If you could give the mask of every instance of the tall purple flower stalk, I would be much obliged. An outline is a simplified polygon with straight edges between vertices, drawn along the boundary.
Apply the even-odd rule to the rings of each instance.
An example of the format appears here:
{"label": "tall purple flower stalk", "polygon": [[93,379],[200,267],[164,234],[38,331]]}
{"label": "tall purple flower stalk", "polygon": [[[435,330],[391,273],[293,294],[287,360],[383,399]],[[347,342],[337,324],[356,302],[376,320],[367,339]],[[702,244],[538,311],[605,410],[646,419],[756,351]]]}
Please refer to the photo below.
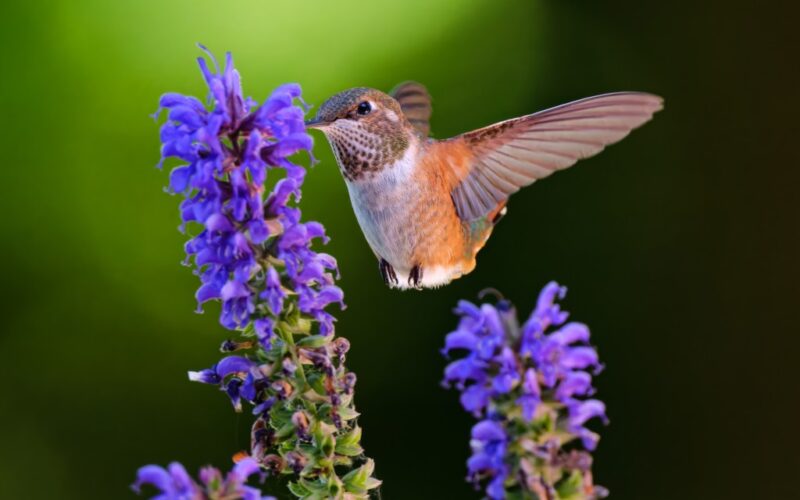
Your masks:
{"label": "tall purple flower stalk", "polygon": [[446,366],[444,385],[459,388],[461,405],[480,420],[471,430],[472,455],[467,462],[469,480],[477,486],[486,481],[486,494],[491,499],[526,498],[532,492],[540,499],[595,498],[606,496],[606,490],[593,484],[590,452],[596,448],[599,436],[584,425],[594,418],[607,422],[604,403],[590,397],[594,392],[592,377],[602,369],[596,350],[589,343],[589,330],[583,323],[567,322],[568,315],[555,301],[564,297],[566,289],[551,281],[541,292],[535,310],[521,327],[511,302],[502,299],[494,305],[486,303],[479,306],[462,300],[455,311],[460,317],[458,328],[447,336],[443,353],[448,356],[455,351],[464,354]]}
{"label": "tall purple flower stalk", "polygon": [[[197,234],[186,243],[187,265],[192,265],[201,282],[196,294],[199,311],[206,301],[221,301],[220,323],[237,336],[222,343],[222,352],[231,353],[210,368],[188,373],[191,380],[217,386],[228,395],[237,412],[248,402],[255,417],[245,475],[238,464],[223,482],[219,472],[201,472],[201,486],[189,479],[180,464],[171,464],[168,471],[152,465],[141,468],[136,486],[147,482],[161,489],[165,498],[260,498],[252,491],[233,486],[229,496],[210,496],[225,485],[240,484],[255,470],[291,478],[289,489],[299,498],[366,498],[381,482],[372,477],[373,462],[363,455],[353,402],[354,374],[347,371],[344,364],[349,342],[334,335],[334,317],[326,310],[332,303],[344,308],[343,293],[335,284],[337,264],[332,256],[312,250],[313,240],[328,241],[322,224],[302,221],[298,202],[306,170],[288,158],[301,151],[311,152],[312,140],[304,128],[305,107],[299,85],[289,84],[277,88],[262,105],[243,97],[239,75],[229,53],[223,70],[206,50],[212,65],[198,57],[201,72],[210,91],[207,105],[196,98],[172,93],[161,96],[159,110],[167,110],[167,121],[161,126],[162,160],[175,157],[182,162],[170,172],[169,191],[185,196],[180,208],[183,232],[197,227]],[[191,496],[172,495],[170,488],[194,492]],[[273,175],[277,180],[268,192],[265,183]]]}

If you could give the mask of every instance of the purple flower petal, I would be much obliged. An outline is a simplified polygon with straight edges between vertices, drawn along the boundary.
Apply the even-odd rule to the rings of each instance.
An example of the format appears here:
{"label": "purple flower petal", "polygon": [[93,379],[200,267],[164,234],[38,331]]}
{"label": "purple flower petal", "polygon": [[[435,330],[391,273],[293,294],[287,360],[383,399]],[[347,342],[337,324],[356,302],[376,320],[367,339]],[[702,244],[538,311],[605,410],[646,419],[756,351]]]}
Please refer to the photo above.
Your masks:
{"label": "purple flower petal", "polygon": [[264,349],[270,349],[272,346],[272,340],[274,336],[274,321],[270,318],[261,318],[254,321],[254,328],[259,342]]}
{"label": "purple flower petal", "polygon": [[568,369],[581,369],[598,364],[599,361],[597,353],[594,348],[588,347],[575,347],[565,351],[561,358],[561,364]]}
{"label": "purple flower petal", "polygon": [[221,382],[221,377],[217,373],[215,368],[210,369],[204,369],[200,371],[189,371],[188,376],[189,380],[202,383],[216,385]]}
{"label": "purple flower petal", "polygon": [[164,492],[171,491],[172,489],[172,478],[168,472],[162,467],[154,465],[147,465],[140,468],[137,473],[137,479],[132,488],[138,493],[143,484],[149,484]]}
{"label": "purple flower petal", "polygon": [[504,485],[505,479],[505,475],[497,475],[489,484],[486,491],[489,498],[493,500],[500,500],[505,499],[506,495],[506,491]]}
{"label": "purple flower petal", "polygon": [[472,438],[481,441],[502,441],[506,439],[506,434],[504,428],[499,422],[488,420],[484,420],[474,425],[471,432]]}
{"label": "purple flower petal", "polygon": [[592,418],[598,417],[605,421],[606,419],[604,403],[595,399],[584,401],[577,401],[569,406],[569,414],[570,412],[569,423],[571,427],[580,427],[587,421]]}
{"label": "purple flower petal", "polygon": [[248,297],[251,293],[247,286],[240,282],[234,280],[230,280],[221,288],[221,297],[223,301],[228,301],[232,299],[240,298],[244,297]]}
{"label": "purple flower petal", "polygon": [[248,457],[238,461],[228,476],[228,480],[233,479],[239,483],[244,483],[250,476],[259,472],[260,468],[259,464],[252,458]]}
{"label": "purple flower petal", "polygon": [[555,395],[558,400],[565,401],[577,395],[581,396],[589,394],[592,390],[592,386],[591,384],[592,378],[590,374],[582,371],[575,371],[567,374],[558,386]]}
{"label": "purple flower petal", "polygon": [[585,343],[589,341],[590,335],[588,327],[580,323],[572,322],[563,326],[557,331],[550,334],[549,338],[557,342],[562,345],[568,345],[580,342]]}
{"label": "purple flower petal", "polygon": [[247,372],[255,365],[253,361],[241,356],[227,356],[218,363],[216,367],[216,372],[218,376],[223,378],[232,373]]}
{"label": "purple flower petal", "polygon": [[459,349],[465,349],[471,351],[475,349],[479,340],[477,336],[471,331],[464,329],[459,329],[447,335],[445,341],[445,347],[442,352],[446,355],[452,350]]}
{"label": "purple flower petal", "polygon": [[460,397],[460,401],[464,409],[474,414],[479,414],[487,406],[490,396],[490,392],[478,383],[467,388]]}

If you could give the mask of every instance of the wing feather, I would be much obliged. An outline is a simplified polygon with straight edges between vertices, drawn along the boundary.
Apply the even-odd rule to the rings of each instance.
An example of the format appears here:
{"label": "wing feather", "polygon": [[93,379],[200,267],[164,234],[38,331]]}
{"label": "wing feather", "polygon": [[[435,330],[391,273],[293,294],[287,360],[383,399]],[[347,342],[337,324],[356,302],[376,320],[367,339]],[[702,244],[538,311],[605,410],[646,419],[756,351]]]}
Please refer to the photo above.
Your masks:
{"label": "wing feather", "polygon": [[474,220],[486,216],[506,201],[509,196],[521,188],[603,150],[606,146],[621,140],[633,130],[651,119],[653,114],[662,108],[662,98],[651,94],[634,92],[622,92],[591,97],[473,131],[454,138],[465,142],[473,157],[466,173],[455,186],[451,194],[460,217],[464,220]]}
{"label": "wing feather", "polygon": [[399,103],[404,115],[423,137],[428,137],[430,131],[430,127],[429,123],[432,112],[431,96],[424,85],[411,81],[399,84],[389,93]]}

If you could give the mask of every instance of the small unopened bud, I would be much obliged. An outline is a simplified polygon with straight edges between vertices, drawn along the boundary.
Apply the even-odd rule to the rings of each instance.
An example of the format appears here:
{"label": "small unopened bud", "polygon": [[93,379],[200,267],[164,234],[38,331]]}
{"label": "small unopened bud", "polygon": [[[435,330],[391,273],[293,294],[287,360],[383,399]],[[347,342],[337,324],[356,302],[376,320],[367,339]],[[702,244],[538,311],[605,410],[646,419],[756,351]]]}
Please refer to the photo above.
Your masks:
{"label": "small unopened bud", "polygon": [[251,454],[257,461],[262,462],[264,456],[274,443],[274,430],[266,424],[264,417],[259,417],[254,423],[251,429],[251,437],[250,441],[251,447]]}
{"label": "small unopened bud", "polygon": [[291,376],[295,373],[297,368],[295,364],[289,357],[283,359],[282,363],[282,367],[285,374]]}
{"label": "small unopened bud", "polygon": [[293,388],[291,384],[284,380],[278,380],[271,385],[272,389],[275,390],[276,394],[279,399],[285,399],[289,397],[293,392]]}
{"label": "small unopened bud", "polygon": [[301,453],[297,451],[291,451],[285,455],[286,463],[297,475],[304,469],[308,462],[307,457]]}
{"label": "small unopened bud", "polygon": [[556,467],[562,467],[568,470],[579,470],[583,472],[591,471],[592,461],[592,457],[588,452],[576,450],[572,450],[568,453],[561,453],[557,455],[554,455],[550,462],[550,464]]}
{"label": "small unopened bud", "polygon": [[326,352],[309,349],[301,349],[301,354],[313,363],[315,367],[321,369],[327,373],[332,367],[331,362]]}
{"label": "small unopened bud", "polygon": [[291,420],[297,431],[298,436],[302,439],[307,439],[308,437],[309,420],[307,414],[303,411],[297,411],[292,415]]}
{"label": "small unopened bud", "polygon": [[283,469],[286,464],[283,458],[278,455],[274,454],[269,454],[264,457],[260,462],[272,475],[276,475],[280,473]]}
{"label": "small unopened bud", "polygon": [[338,408],[335,407],[331,409],[331,414],[330,414],[332,422],[337,429],[342,429],[343,427],[343,422],[339,413]]}
{"label": "small unopened bud", "polygon": [[253,342],[249,341],[238,342],[228,339],[223,342],[220,347],[220,352],[233,352],[246,349],[249,349],[253,347]]}
{"label": "small unopened bud", "polygon": [[333,345],[333,349],[337,356],[342,357],[349,351],[350,347],[350,343],[347,339],[342,337],[339,337],[334,340]]}
{"label": "small unopened bud", "polygon": [[351,372],[349,372],[344,375],[342,383],[343,383],[343,390],[345,394],[351,394],[353,390],[356,383],[357,378],[355,374]]}

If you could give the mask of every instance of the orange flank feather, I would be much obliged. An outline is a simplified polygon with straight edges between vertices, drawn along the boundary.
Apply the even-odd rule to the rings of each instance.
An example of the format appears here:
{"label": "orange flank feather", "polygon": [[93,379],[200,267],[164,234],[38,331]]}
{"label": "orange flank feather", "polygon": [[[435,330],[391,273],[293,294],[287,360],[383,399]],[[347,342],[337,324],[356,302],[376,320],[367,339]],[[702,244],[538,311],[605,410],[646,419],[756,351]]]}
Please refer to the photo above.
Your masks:
{"label": "orange flank feather", "polygon": [[471,272],[476,264],[475,257],[478,251],[483,247],[491,233],[493,225],[490,223],[505,204],[504,200],[481,222],[476,223],[462,220],[458,215],[449,193],[467,177],[475,155],[461,137],[447,141],[428,143],[425,153],[420,160],[419,168],[415,170],[413,182],[429,191],[415,200],[416,226],[420,228],[418,234],[419,238],[413,252],[413,260],[428,268],[438,267],[458,270],[457,273],[462,275]]}

